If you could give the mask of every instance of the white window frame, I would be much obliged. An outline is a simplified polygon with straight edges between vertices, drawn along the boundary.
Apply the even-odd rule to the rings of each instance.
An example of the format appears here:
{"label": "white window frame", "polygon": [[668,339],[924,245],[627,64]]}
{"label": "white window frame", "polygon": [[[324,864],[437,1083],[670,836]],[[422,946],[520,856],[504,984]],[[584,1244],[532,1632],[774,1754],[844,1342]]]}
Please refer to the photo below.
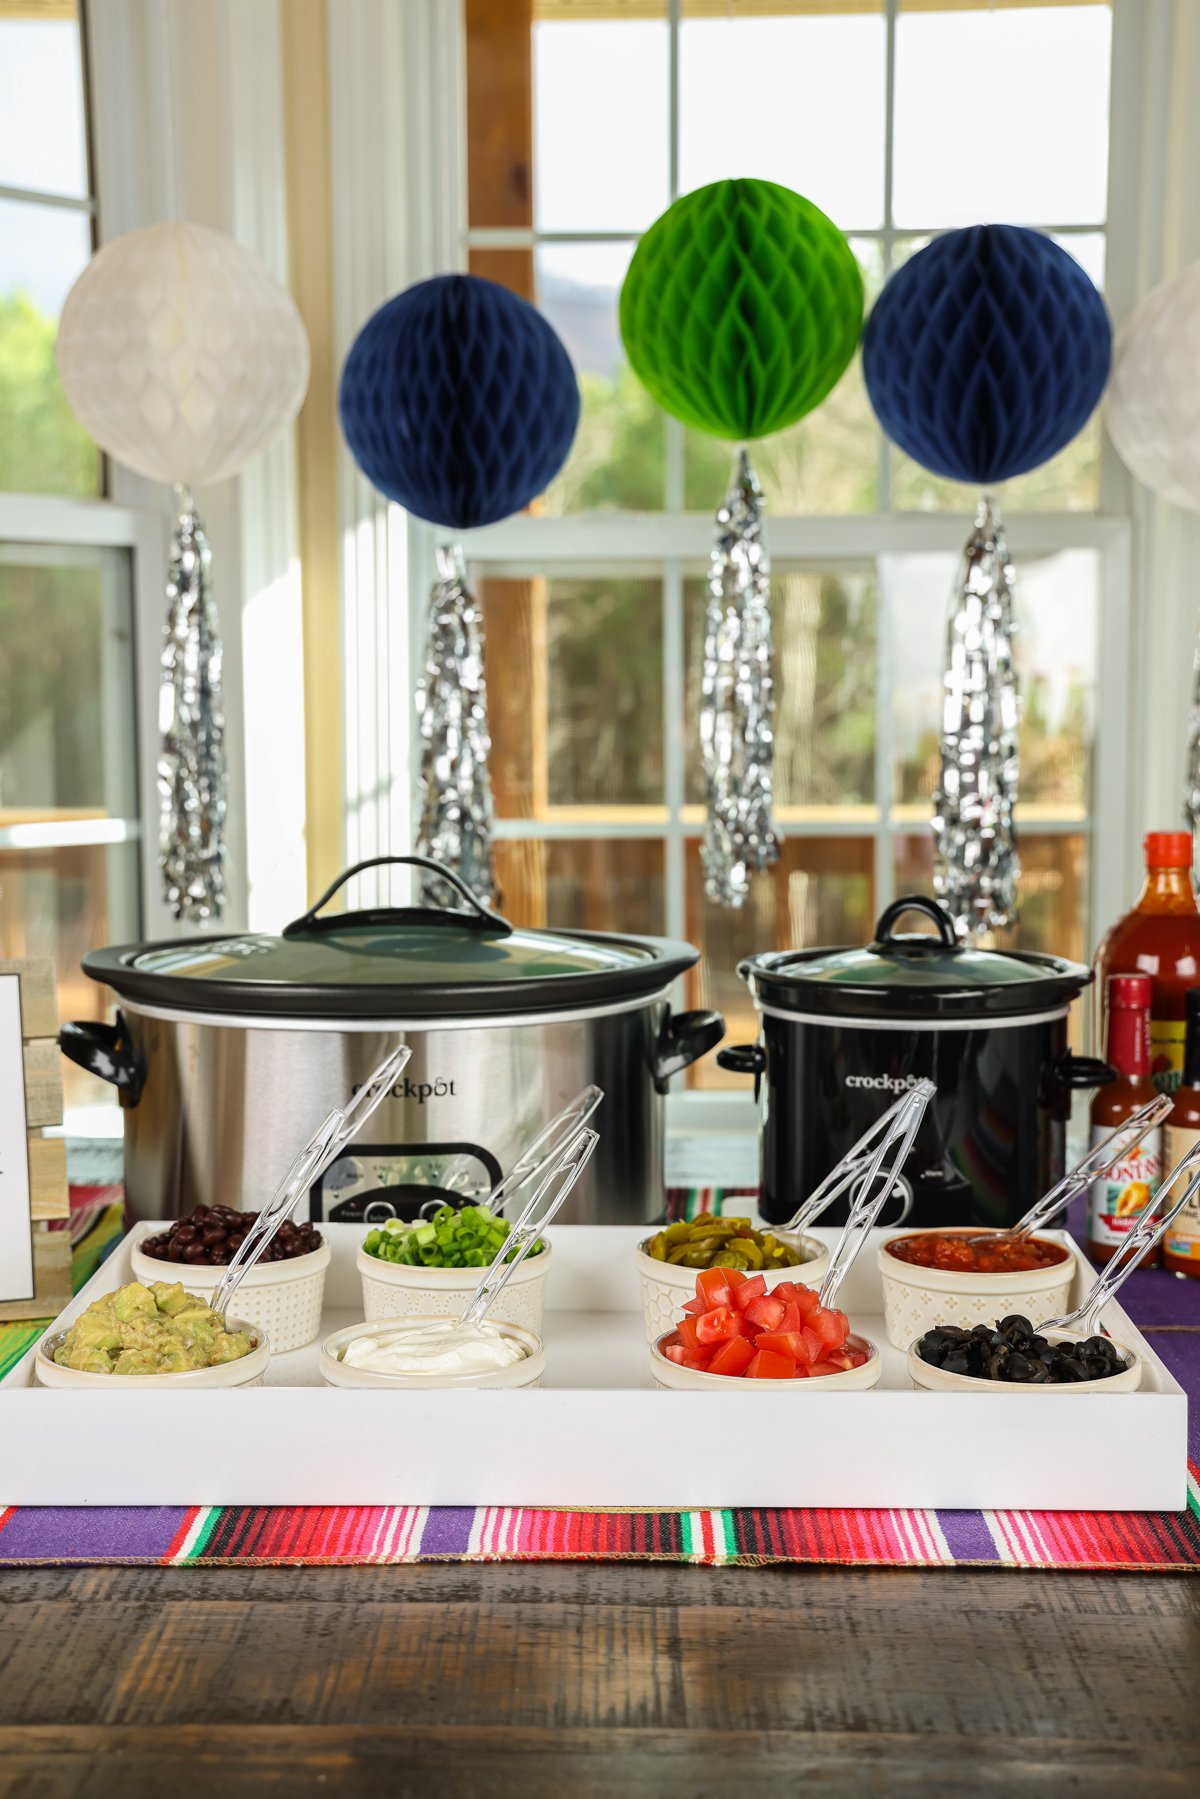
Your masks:
{"label": "white window frame", "polygon": [[[331,129],[339,247],[334,310],[339,359],[370,312],[406,283],[465,264],[468,245],[531,244],[538,233],[466,232],[464,58],[460,0],[409,0],[402,14],[386,0],[330,0]],[[1006,514],[1018,576],[1020,561],[1078,546],[1099,552],[1102,573],[1092,797],[1089,813],[1089,931],[1116,915],[1132,896],[1141,830],[1176,817],[1189,694],[1178,680],[1165,687],[1161,669],[1189,661],[1195,639],[1194,594],[1163,578],[1200,552],[1200,524],[1151,501],[1134,486],[1105,441],[1099,511]],[[410,849],[417,746],[412,674],[419,660],[436,534],[369,490],[341,446],[348,858]],[[1200,219],[1187,212],[1200,135],[1188,98],[1189,71],[1200,77],[1200,40],[1185,0],[1114,0],[1106,296],[1118,325],[1140,293],[1200,251]],[[664,512],[513,519],[463,538],[475,575],[509,576],[650,573],[664,580],[666,787],[673,810],[682,803],[682,585],[685,569],[704,569],[711,541],[711,515]],[[768,546],[775,568],[869,563],[894,554],[961,550],[970,521],[956,513],[880,513],[865,515],[768,517]],[[499,838],[644,835],[667,839],[666,926],[683,934],[683,844],[701,828],[677,817],[672,824],[588,826],[521,820],[498,820]],[[884,692],[880,693],[875,866],[877,906],[892,893],[892,820]],[[746,1122],[742,1095],[707,1092],[672,1096],[676,1118],[706,1104],[706,1122]],[[887,0],[889,95],[893,80],[896,2]],[[1080,831],[1079,819],[1043,817],[1032,829]],[[682,496],[681,458],[675,449],[666,500]],[[829,836],[828,824],[788,825],[788,836]],[[882,633],[891,609],[881,580]],[[668,444],[682,442],[677,426],[667,424]],[[890,160],[889,211],[879,236],[890,242]]]}
{"label": "white window frame", "polygon": [[[15,551],[29,545],[38,556],[80,548],[109,548],[125,552],[129,559],[133,636],[131,684],[135,697],[135,715],[123,721],[107,721],[112,729],[126,731],[134,740],[128,747],[136,762],[134,797],[137,814],[0,827],[0,849],[16,851],[138,843],[139,849],[136,903],[130,909],[134,931],[167,921],[166,908],[154,903],[157,890],[154,834],[144,823],[155,816],[154,760],[141,754],[141,745],[153,741],[157,696],[147,655],[157,653],[157,645],[148,648],[140,625],[157,564],[160,601],[163,539],[153,514],[101,498],[18,492],[0,492],[0,543]],[[90,79],[86,15],[80,25],[85,137],[89,146],[87,194],[72,195],[12,185],[0,186],[0,198],[85,215],[95,239],[98,210],[96,159],[92,151],[93,102]]]}

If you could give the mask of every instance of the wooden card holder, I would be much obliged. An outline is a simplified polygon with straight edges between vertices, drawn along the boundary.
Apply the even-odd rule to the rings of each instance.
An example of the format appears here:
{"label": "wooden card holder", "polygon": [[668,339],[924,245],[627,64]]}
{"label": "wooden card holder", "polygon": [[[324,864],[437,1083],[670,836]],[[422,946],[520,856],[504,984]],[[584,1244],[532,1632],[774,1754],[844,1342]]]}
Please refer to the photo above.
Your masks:
{"label": "wooden card holder", "polygon": [[[4,977],[16,977],[19,996],[21,1044],[18,1064],[15,1042],[0,1043],[0,1061],[7,1059],[7,1080],[12,1083],[19,1065],[23,1084],[25,1157],[28,1179],[28,1228],[31,1233],[33,1294],[26,1297],[10,1297],[5,1282],[13,1277],[0,1258],[0,1320],[53,1317],[71,1297],[70,1213],[65,1142],[61,1137],[45,1137],[44,1128],[62,1123],[63,1097],[54,964],[48,959],[14,961],[0,960],[0,987],[11,991]],[[0,1136],[0,1162],[7,1161],[19,1182],[21,1155],[13,1150],[11,1136],[7,1144]],[[9,1132],[17,1131],[21,1111],[10,1091],[8,1115]],[[2,1015],[10,1037],[16,1018],[10,1002]]]}

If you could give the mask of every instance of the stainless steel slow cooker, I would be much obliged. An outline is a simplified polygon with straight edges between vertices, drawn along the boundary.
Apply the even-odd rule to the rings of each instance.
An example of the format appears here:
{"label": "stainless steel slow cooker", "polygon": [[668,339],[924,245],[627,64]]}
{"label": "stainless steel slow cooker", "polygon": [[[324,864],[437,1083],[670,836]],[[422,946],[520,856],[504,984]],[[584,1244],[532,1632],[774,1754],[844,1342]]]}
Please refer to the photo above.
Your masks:
{"label": "stainless steel slow cooker", "polygon": [[[1072,1091],[1114,1078],[1107,1063],[1073,1055],[1068,1048],[1069,1006],[1093,977],[1086,967],[1051,955],[972,948],[959,943],[948,915],[935,901],[919,895],[896,900],[879,918],[873,943],[861,947],[761,953],[738,964],[762,1020],[760,1041],[721,1050],[722,1067],[754,1075],[761,1125],[761,1214],[770,1222],[783,1222],[894,1099],[924,1076],[938,1088],[901,1174],[901,1208],[885,1210],[883,1221],[929,1227],[962,1224],[1010,1225],[1062,1175]],[[899,933],[895,926],[910,911],[933,923],[937,935]],[[845,1217],[845,1203],[824,1221]]]}
{"label": "stainless steel slow cooker", "polygon": [[[516,929],[438,865],[417,857],[382,857],[356,864],[281,935],[210,936],[97,950],[84,957],[83,971],[114,989],[120,1005],[115,1025],[65,1024],[59,1040],[66,1055],[118,1086],[124,1111],[126,1193],[135,1217],[171,1217],[199,1202],[257,1209],[330,1108],[346,1100],[398,1038],[412,1045],[413,1056],[395,1090],[310,1196],[313,1217],[337,1220],[412,1215],[438,1184],[468,1198],[487,1192],[543,1124],[587,1084],[597,1083],[606,1095],[595,1119],[601,1144],[562,1215],[574,1223],[643,1223],[662,1215],[664,1114],[668,1080],[719,1042],[725,1029],[719,1013],[671,1013],[670,983],[699,959],[690,945],[651,938]],[[366,869],[392,863],[422,867],[454,885],[465,903],[324,914],[323,908],[346,881]]]}

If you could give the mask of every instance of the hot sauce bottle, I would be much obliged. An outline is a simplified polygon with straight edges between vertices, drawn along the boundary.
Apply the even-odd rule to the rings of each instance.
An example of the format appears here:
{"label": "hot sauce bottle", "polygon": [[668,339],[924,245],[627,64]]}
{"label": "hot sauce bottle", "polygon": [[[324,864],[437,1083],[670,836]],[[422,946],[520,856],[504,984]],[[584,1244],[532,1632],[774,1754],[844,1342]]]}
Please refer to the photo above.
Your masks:
{"label": "hot sauce bottle", "polygon": [[[1174,1106],[1164,1125],[1165,1172],[1172,1170],[1200,1137],[1200,988],[1194,988],[1186,995],[1186,1033],[1182,1081],[1174,1096]],[[1163,1241],[1163,1266],[1178,1274],[1200,1279],[1200,1195],[1196,1195],[1187,1205],[1171,1226]]]}
{"label": "hot sauce bottle", "polygon": [[[1137,971],[1149,975],[1152,985],[1151,1012],[1151,1071],[1157,1091],[1174,1092],[1181,1079],[1184,1049],[1186,991],[1200,982],[1200,911],[1192,879],[1193,839],[1189,832],[1150,832],[1144,840],[1146,880],[1135,906],[1112,927],[1100,945],[1096,959],[1096,999],[1102,1006],[1106,1001],[1106,986],[1109,975]],[[1093,1038],[1098,1043],[1104,1034],[1100,1028]]]}
{"label": "hot sauce bottle", "polygon": [[[1150,1024],[1152,993],[1151,980],[1146,974],[1119,974],[1108,977],[1106,1059],[1117,1070],[1117,1078],[1095,1094],[1091,1108],[1091,1142],[1093,1146],[1156,1095],[1151,1072]],[[1161,1182],[1163,1170],[1162,1132],[1160,1127],[1147,1135],[1104,1175],[1093,1183],[1090,1194],[1088,1255],[1100,1266],[1109,1261],[1145,1210],[1151,1208]],[[1144,1268],[1158,1259],[1156,1250],[1141,1263]]]}

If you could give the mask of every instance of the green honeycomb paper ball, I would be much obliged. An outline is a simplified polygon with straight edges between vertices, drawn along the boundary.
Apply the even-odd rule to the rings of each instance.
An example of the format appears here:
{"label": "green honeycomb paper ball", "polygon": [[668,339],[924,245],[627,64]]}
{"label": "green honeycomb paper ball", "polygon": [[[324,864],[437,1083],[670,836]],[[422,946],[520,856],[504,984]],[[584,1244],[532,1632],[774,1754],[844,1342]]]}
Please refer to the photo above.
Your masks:
{"label": "green honeycomb paper ball", "polygon": [[631,366],[656,402],[684,423],[722,438],[745,441],[782,430],[815,408],[832,390],[853,356],[859,338],[863,308],[863,278],[844,235],[819,208],[790,189],[757,178],[720,181],[679,198],[643,235],[632,258],[620,295],[620,331]]}

